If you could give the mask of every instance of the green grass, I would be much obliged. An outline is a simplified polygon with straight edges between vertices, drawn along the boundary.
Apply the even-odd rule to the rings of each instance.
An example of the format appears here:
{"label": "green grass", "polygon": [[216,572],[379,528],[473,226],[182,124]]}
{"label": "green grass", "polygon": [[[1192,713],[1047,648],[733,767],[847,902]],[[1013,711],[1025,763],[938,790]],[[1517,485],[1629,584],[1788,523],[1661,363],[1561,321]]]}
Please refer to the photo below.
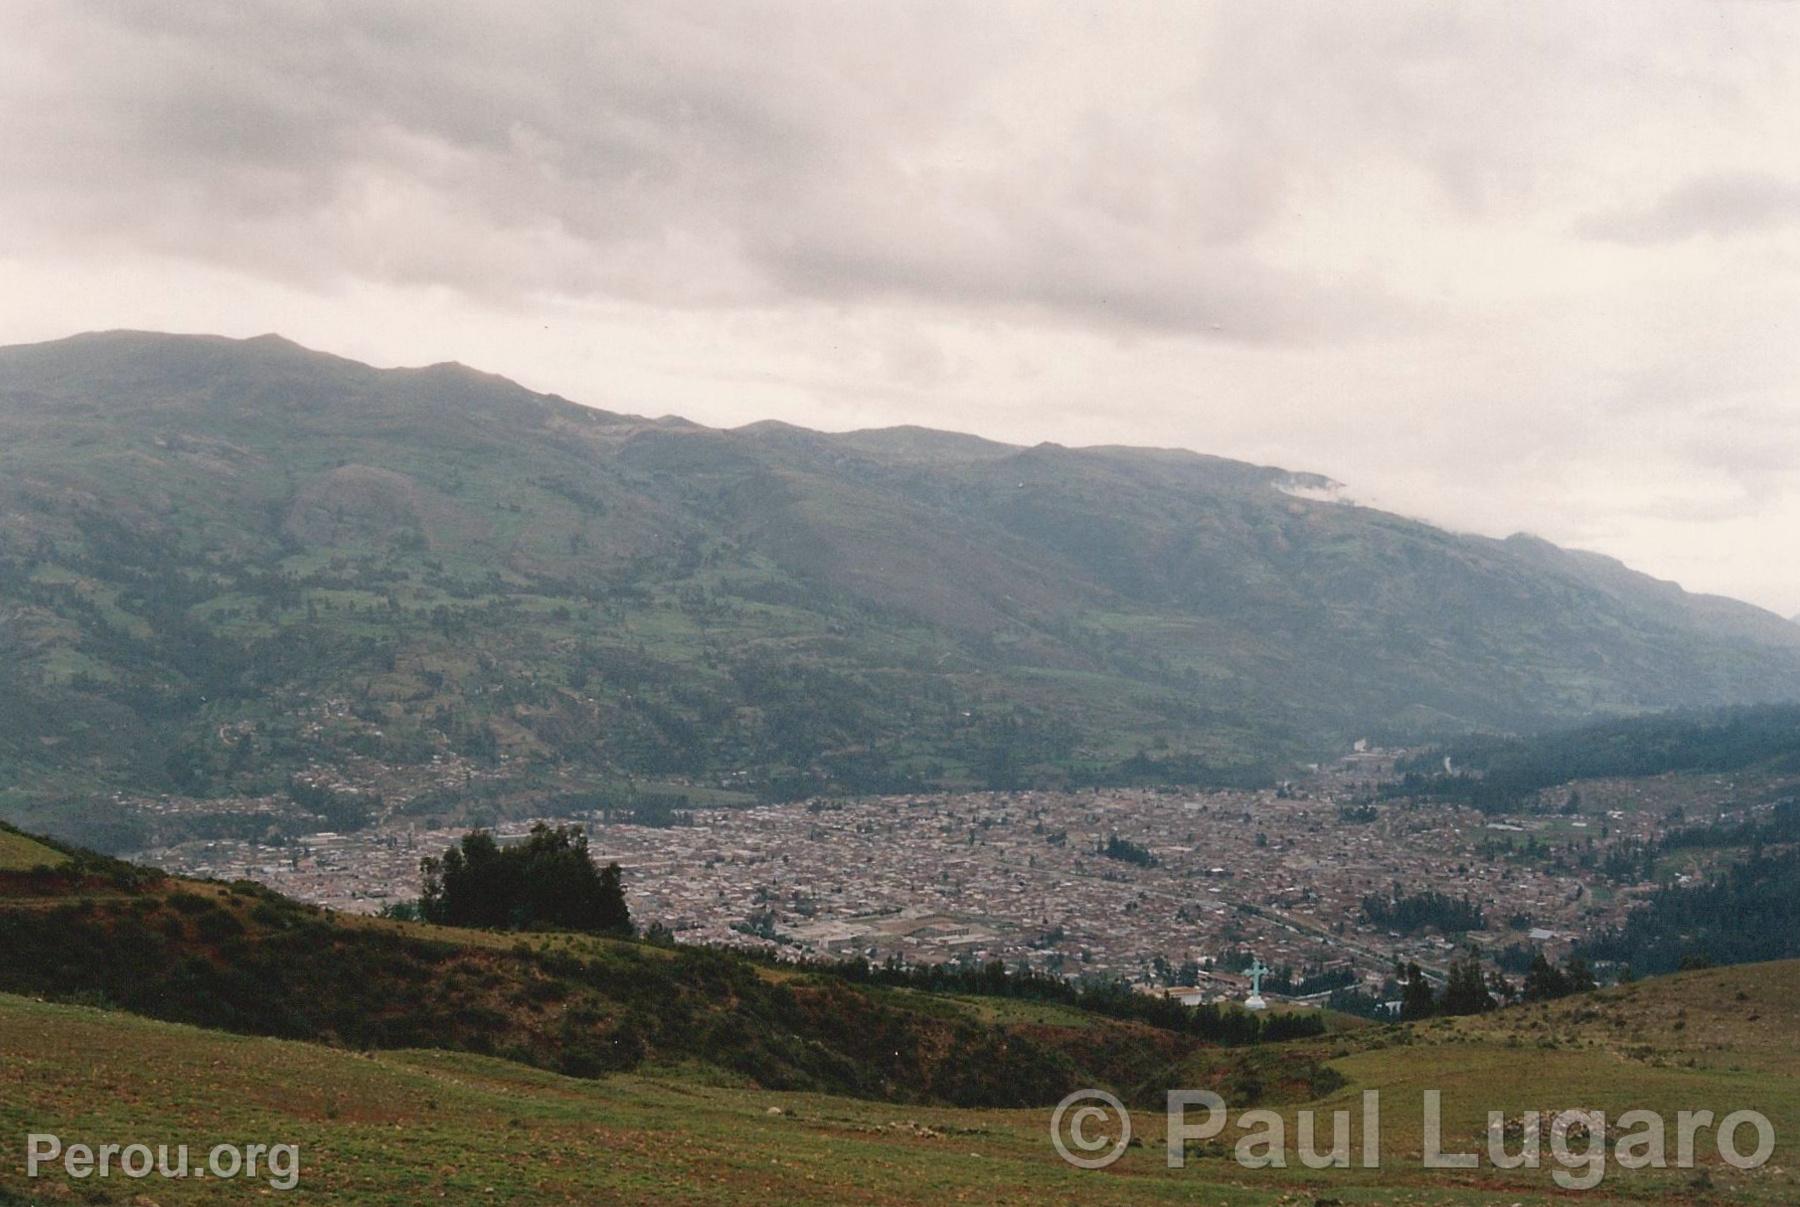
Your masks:
{"label": "green grass", "polygon": [[68,861],[69,856],[23,835],[0,827],[0,872],[11,871],[27,871],[40,866],[59,866]]}
{"label": "green grass", "polygon": [[[1305,1204],[1330,1197],[1346,1204],[1498,1204],[1561,1201],[1548,1171],[1427,1171],[1420,1168],[1420,1090],[1444,1092],[1446,1148],[1474,1151],[1487,1109],[1656,1109],[1761,1109],[1776,1125],[1777,1154],[1762,1171],[1744,1174],[1720,1166],[1703,1138],[1704,1186],[1693,1171],[1627,1171],[1616,1168],[1581,1203],[1792,1203],[1800,1192],[1789,1154],[1800,1116],[1800,1056],[1792,1046],[1800,965],[1785,964],[1694,974],[1484,1018],[1344,1035],[1332,1064],[1349,1082],[1310,1106],[1359,1114],[1363,1089],[1382,1090],[1381,1170],[1242,1169],[1219,1147],[1202,1145],[1183,1170],[1166,1169],[1159,1120],[1140,1110],[1136,1129],[1144,1141],[1105,1173],[1069,1169],[1049,1148],[1046,1110],[973,1110],[881,1104],[826,1095],[757,1091],[700,1071],[576,1080],[477,1055],[415,1051],[357,1054],[316,1045],[231,1036],[80,1007],[0,995],[0,1192],[56,1202],[101,1190],[124,1202],[140,1192],[162,1204],[220,1201],[205,1182],[24,1182],[19,1147],[26,1132],[52,1131],[70,1142],[296,1143],[301,1149],[300,1201],[388,1204],[445,1201],[654,1203],[1110,1203]],[[1658,1063],[1632,1058],[1617,1040],[1615,1022],[1658,1036]],[[1292,1159],[1296,1105],[1281,1106]]]}

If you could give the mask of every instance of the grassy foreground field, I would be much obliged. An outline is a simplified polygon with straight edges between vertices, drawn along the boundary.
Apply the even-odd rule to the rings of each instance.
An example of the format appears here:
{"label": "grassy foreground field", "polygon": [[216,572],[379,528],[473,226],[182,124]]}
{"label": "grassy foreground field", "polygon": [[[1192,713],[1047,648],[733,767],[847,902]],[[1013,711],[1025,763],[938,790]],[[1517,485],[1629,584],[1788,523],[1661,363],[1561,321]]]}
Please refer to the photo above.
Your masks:
{"label": "grassy foreground field", "polygon": [[55,867],[66,863],[69,857],[65,854],[10,829],[0,828],[0,871],[27,871],[39,867]]}
{"label": "grassy foreground field", "polygon": [[[299,1185],[285,1195],[314,1202],[848,1203],[1041,1202],[1263,1204],[1499,1204],[1553,1202],[1793,1203],[1800,1200],[1800,1177],[1791,1168],[1792,1138],[1800,1124],[1800,1056],[1792,1043],[1800,1000],[1800,964],[1702,971],[1485,1018],[1333,1035],[1323,1056],[1346,1081],[1313,1103],[1282,1105],[1289,1168],[1246,1170],[1231,1159],[1241,1094],[1254,1093],[1255,1054],[1205,1054],[1188,1068],[1190,1084],[1225,1092],[1235,1114],[1219,1140],[1196,1144],[1185,1169],[1167,1169],[1160,1118],[1136,1111],[1137,1146],[1104,1172],[1067,1167],[1049,1145],[1047,1110],[952,1109],[753,1089],[701,1067],[582,1080],[471,1054],[412,1050],[362,1054],[320,1045],[235,1036],[77,1006],[0,995],[0,1202],[227,1202],[282,1193],[244,1181],[68,1178],[58,1164],[36,1182],[23,1176],[27,1133],[54,1132],[66,1143],[186,1143],[199,1154],[218,1142],[292,1144],[301,1148]],[[1655,1109],[1674,1123],[1675,1111],[1758,1109],[1774,1124],[1777,1148],[1763,1168],[1744,1173],[1722,1164],[1710,1131],[1697,1142],[1698,1169],[1626,1171],[1609,1161],[1605,1181],[1587,1193],[1558,1189],[1547,1145],[1542,1170],[1422,1170],[1420,1092],[1443,1091],[1445,1150],[1480,1151],[1485,1112]],[[1296,1109],[1316,1107],[1325,1138],[1337,1108],[1360,1120],[1363,1090],[1380,1089],[1382,1169],[1305,1170],[1296,1158]],[[1351,1153],[1360,1160],[1361,1130],[1353,1126]]]}

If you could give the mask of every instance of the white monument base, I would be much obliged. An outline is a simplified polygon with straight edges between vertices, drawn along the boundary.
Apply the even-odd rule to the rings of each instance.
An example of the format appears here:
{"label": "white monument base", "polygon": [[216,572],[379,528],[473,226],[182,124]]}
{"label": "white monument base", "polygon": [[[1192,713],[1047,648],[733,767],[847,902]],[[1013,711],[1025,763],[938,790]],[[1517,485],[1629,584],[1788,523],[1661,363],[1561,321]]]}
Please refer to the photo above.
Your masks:
{"label": "white monument base", "polygon": [[1251,994],[1244,1002],[1245,1008],[1251,1010],[1262,1010],[1267,1008],[1267,1004],[1264,998],[1259,994]]}

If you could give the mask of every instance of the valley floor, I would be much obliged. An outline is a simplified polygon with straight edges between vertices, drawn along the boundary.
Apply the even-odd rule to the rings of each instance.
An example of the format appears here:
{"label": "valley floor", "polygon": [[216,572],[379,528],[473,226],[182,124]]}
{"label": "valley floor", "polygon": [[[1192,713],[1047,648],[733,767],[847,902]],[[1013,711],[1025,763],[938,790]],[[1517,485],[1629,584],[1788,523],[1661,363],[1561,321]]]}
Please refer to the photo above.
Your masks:
{"label": "valley floor", "polygon": [[[1147,982],[1160,961],[1175,969],[1250,949],[1273,967],[1352,969],[1370,994],[1380,993],[1397,957],[1440,970],[1455,953],[1450,941],[1429,927],[1404,934],[1364,917],[1363,900],[1386,897],[1396,885],[1470,899],[1487,915],[1482,940],[1492,953],[1530,941],[1560,960],[1574,941],[1619,926],[1653,882],[1610,878],[1593,866],[1605,851],[1654,843],[1671,830],[1677,805],[1709,820],[1758,818],[1790,783],[1711,776],[1582,783],[1580,812],[1488,815],[1446,803],[1382,802],[1356,823],[1343,816],[1389,762],[1363,762],[1354,756],[1285,789],[1178,792],[1141,789],[872,797],[693,811],[691,825],[660,827],[582,817],[546,816],[546,823],[582,825],[599,859],[622,863],[634,919],[667,927],[683,941],[831,958],[856,955],[926,964],[962,958]],[[419,859],[455,844],[464,830],[420,828],[414,818],[392,816],[357,832],[312,834],[275,846],[242,839],[198,839],[142,852],[139,861],[183,875],[251,879],[290,896],[347,912],[367,912],[417,896]],[[1095,853],[1115,835],[1145,850],[1142,864]],[[1699,874],[1702,851],[1671,855],[1667,875]],[[1241,999],[1246,987],[1228,979],[1208,993]],[[522,839],[527,821],[497,827],[503,839]]]}

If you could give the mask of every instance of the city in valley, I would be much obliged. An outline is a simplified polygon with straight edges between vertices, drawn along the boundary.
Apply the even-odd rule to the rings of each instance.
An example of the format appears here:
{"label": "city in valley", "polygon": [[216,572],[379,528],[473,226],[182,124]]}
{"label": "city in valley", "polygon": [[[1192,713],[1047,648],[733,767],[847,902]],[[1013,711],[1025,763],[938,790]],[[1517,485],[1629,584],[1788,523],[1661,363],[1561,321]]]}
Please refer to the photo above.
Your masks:
{"label": "city in valley", "polygon": [[[1110,789],[903,795],[665,811],[651,825],[599,812],[500,823],[500,840],[522,836],[535,821],[582,826],[598,860],[619,862],[636,924],[665,929],[680,941],[762,949],[782,957],[896,959],[907,964],[997,960],[1069,976],[1118,977],[1195,1001],[1241,996],[1246,982],[1235,974],[1251,953],[1282,973],[1292,995],[1321,1001],[1330,987],[1380,993],[1399,959],[1441,971],[1464,940],[1430,925],[1406,930],[1370,919],[1368,901],[1438,893],[1480,910],[1482,926],[1471,928],[1490,958],[1538,947],[1556,959],[1576,941],[1617,924],[1654,881],[1609,867],[1608,853],[1645,847],[1678,823],[1743,819],[1770,795],[1723,776],[1586,782],[1509,816],[1379,792],[1394,755],[1366,750],[1279,788],[1258,790]],[[189,840],[144,851],[140,857],[176,873],[258,881],[295,897],[347,912],[375,912],[418,896],[421,858],[442,854],[468,827],[433,827],[393,809],[363,828],[266,840]],[[204,804],[166,801],[138,807],[188,815]],[[1662,867],[1658,878],[1682,880],[1703,868]]]}

